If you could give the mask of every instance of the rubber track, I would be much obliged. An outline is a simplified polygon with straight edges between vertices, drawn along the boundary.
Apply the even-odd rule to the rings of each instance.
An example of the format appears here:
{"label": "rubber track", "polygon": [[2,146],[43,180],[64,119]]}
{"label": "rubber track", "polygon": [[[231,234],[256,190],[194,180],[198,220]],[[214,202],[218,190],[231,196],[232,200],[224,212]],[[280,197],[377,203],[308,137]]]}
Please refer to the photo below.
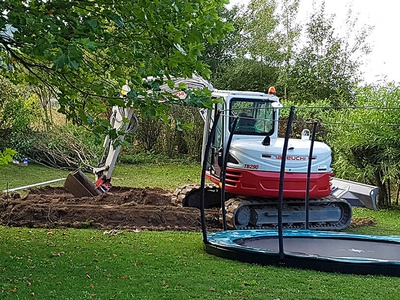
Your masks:
{"label": "rubber track", "polygon": [[[255,227],[249,226],[236,226],[234,215],[236,210],[243,205],[258,206],[266,206],[277,207],[277,202],[272,200],[268,202],[264,200],[260,201],[252,200],[248,200],[244,198],[231,198],[226,203],[226,216],[228,228],[241,230],[242,229],[266,229],[277,228],[277,223],[266,226]],[[341,230],[345,228],[350,224],[351,218],[351,207],[348,211],[346,207],[350,207],[348,203],[332,196],[329,196],[325,198],[317,200],[310,200],[310,206],[317,204],[319,205],[336,203],[343,206],[343,205],[347,206],[342,210],[344,212],[342,218],[336,223],[330,223],[326,222],[322,223],[309,223],[309,228],[319,230]],[[175,205],[183,207],[185,202],[186,197],[190,197],[200,191],[201,185],[199,184],[188,184],[176,189],[171,198],[171,203]],[[304,222],[299,222],[295,224],[287,223],[283,223],[283,228],[300,229],[305,227]],[[285,200],[284,206],[291,205],[304,206],[304,201],[294,200]],[[210,189],[214,190],[218,187],[214,184],[206,184],[206,189]],[[222,223],[222,211],[219,218]]]}
{"label": "rubber track", "polygon": [[[314,205],[335,204],[341,205],[343,214],[340,220],[335,223],[329,222],[315,223],[309,222],[309,229],[324,230],[341,230],[347,227],[350,223],[352,214],[350,205],[346,201],[330,196],[316,200],[310,200],[309,205],[312,206]],[[235,213],[237,209],[245,205],[254,206],[268,206],[277,208],[277,202],[275,201],[265,202],[265,200],[261,201],[249,200],[238,198],[232,198],[226,202],[226,216],[228,229],[266,229],[277,228],[278,224],[276,223],[265,226],[254,227],[252,226],[239,226],[235,224]],[[304,223],[300,221],[296,224],[290,223],[282,224],[284,228],[289,228],[293,229],[306,227]],[[291,205],[304,206],[304,201],[294,200],[285,200],[284,205],[285,206]]]}

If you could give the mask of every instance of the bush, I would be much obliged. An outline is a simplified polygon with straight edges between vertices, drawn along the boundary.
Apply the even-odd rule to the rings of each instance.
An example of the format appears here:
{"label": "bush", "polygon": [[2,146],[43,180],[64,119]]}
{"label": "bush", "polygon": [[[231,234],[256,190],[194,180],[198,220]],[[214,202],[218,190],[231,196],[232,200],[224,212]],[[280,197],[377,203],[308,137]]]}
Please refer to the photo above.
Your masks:
{"label": "bush", "polygon": [[31,130],[33,122],[35,121],[37,114],[37,107],[27,98],[25,98],[21,95],[29,95],[23,87],[19,87],[13,84],[8,80],[0,76],[0,151],[8,148],[12,148],[20,152],[19,147],[16,147],[16,141],[23,140],[24,136],[28,135]]}
{"label": "bush", "polygon": [[102,143],[103,139],[80,127],[70,125],[68,126],[59,126],[47,132],[31,132],[23,141],[19,141],[18,146],[23,152],[21,154],[30,158],[30,160],[46,165],[70,170],[74,170],[79,168],[87,171],[91,171],[91,167],[97,165],[103,150]]}
{"label": "bush", "polygon": [[167,122],[157,119],[151,118],[144,116],[138,116],[139,122],[138,132],[128,139],[131,143],[131,147],[125,148],[122,156],[132,156],[124,161],[132,160],[132,157],[143,151],[147,156],[150,152],[153,156],[160,154],[169,158],[187,158],[200,161],[203,132],[203,122],[197,108],[187,107],[177,107],[171,108]]}
{"label": "bush", "polygon": [[7,148],[2,152],[0,152],[0,165],[11,163],[13,160],[13,156],[18,153],[16,151],[9,148]]}
{"label": "bush", "polygon": [[379,203],[380,207],[391,205],[391,199],[394,195],[394,187],[400,188],[400,134],[397,129],[400,123],[399,107],[400,101],[400,86],[393,84],[388,84],[381,86],[370,86],[359,89],[356,100],[356,107],[336,110],[331,120],[325,120],[332,123],[332,134],[328,135],[329,142],[336,154],[335,170],[344,178],[373,184],[379,187]]}

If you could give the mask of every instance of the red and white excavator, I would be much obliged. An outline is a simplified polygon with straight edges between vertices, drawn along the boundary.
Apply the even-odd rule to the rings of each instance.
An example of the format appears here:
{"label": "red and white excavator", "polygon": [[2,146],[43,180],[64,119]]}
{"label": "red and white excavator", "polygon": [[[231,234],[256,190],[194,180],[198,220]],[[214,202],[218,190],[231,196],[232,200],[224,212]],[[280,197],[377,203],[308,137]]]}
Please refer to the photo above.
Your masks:
{"label": "red and white excavator", "polygon": [[[176,86],[184,84],[189,89],[206,87],[213,91],[212,98],[220,99],[212,110],[199,110],[204,120],[203,153],[214,121],[219,113],[215,134],[212,140],[210,154],[207,160],[206,176],[214,185],[208,185],[206,196],[206,208],[220,205],[220,189],[224,186],[227,200],[225,204],[229,226],[236,229],[272,227],[277,225],[279,184],[284,138],[278,137],[279,111],[283,107],[273,88],[268,93],[216,90],[202,78],[195,77],[188,79],[176,79]],[[312,156],[309,157],[311,143],[309,130],[304,129],[300,139],[289,139],[285,167],[283,198],[284,207],[283,214],[283,223],[285,227],[295,228],[303,226],[305,218],[305,196],[309,196],[309,226],[314,229],[339,230],[346,228],[350,223],[352,215],[352,209],[349,202],[355,202],[372,209],[376,209],[377,188],[368,185],[332,178],[331,159],[331,148],[322,142],[314,142]],[[109,190],[111,177],[119,152],[119,147],[112,147],[113,141],[106,138],[105,145],[109,150],[105,164],[99,168],[94,168],[96,183],[91,183],[81,171],[69,175],[64,185],[76,197],[97,195]],[[178,188],[172,201],[180,205],[199,207],[199,186],[190,185]],[[133,125],[126,124],[122,121],[135,119],[132,108],[113,108],[111,123],[118,130],[122,129],[129,130]],[[223,154],[229,144],[224,184],[221,184]],[[166,85],[161,88],[185,98],[185,93],[179,90],[172,90]],[[310,172],[308,176],[309,159],[312,159]],[[125,93],[130,87],[124,86]],[[307,176],[311,179],[307,186]]]}

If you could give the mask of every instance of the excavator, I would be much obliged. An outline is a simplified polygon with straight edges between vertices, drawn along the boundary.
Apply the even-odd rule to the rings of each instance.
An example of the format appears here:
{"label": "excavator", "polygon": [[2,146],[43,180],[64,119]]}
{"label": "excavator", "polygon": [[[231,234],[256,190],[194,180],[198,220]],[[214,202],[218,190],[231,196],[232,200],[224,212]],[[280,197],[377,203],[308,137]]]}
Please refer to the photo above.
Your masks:
{"label": "excavator", "polygon": [[[206,177],[211,183],[206,186],[205,208],[221,206],[221,188],[224,188],[226,214],[229,228],[238,229],[263,228],[276,227],[278,215],[278,196],[280,192],[280,169],[283,156],[284,138],[278,137],[279,121],[279,112],[283,107],[273,87],[267,93],[243,91],[215,90],[211,84],[200,77],[194,76],[188,79],[175,78],[175,89],[165,85],[160,88],[183,98],[187,95],[181,90],[182,84],[189,89],[202,88],[206,87],[212,91],[212,97],[216,99],[214,109],[199,109],[204,122],[203,147],[202,159],[206,161]],[[302,228],[306,217],[305,197],[309,198],[308,207],[309,228],[321,230],[341,230],[349,226],[352,216],[352,207],[349,200],[362,202],[358,205],[376,209],[377,187],[333,178],[331,166],[332,155],[330,147],[324,143],[310,140],[310,131],[304,128],[299,139],[289,138],[285,166],[283,201],[283,226],[287,228]],[[75,197],[94,196],[109,191],[111,187],[111,177],[121,146],[113,147],[114,142],[106,136],[105,147],[109,151],[104,165],[93,169],[96,179],[94,184],[80,171],[69,175],[64,185]],[[118,131],[128,132],[138,125],[131,107],[122,108],[114,107],[110,122]],[[198,185],[189,185],[177,189],[171,201],[178,205],[200,208],[200,191]],[[210,136],[211,129],[215,124],[215,133],[212,137],[210,151],[208,157],[204,157],[206,144]],[[224,153],[229,146],[225,167],[223,167]],[[129,93],[129,86],[124,85],[122,95]],[[123,123],[127,120],[134,120],[133,125]],[[314,151],[309,156],[312,141]],[[308,171],[309,159],[312,168]],[[117,138],[124,139],[124,133]]]}

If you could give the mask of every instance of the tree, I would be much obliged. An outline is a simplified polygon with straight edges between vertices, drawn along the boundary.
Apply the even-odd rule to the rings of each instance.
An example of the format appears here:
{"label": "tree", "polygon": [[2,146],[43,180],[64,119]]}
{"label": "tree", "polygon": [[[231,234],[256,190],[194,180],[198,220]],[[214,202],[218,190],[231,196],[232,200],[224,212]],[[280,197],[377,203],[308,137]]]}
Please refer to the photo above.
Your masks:
{"label": "tree", "polygon": [[[235,28],[230,40],[224,40],[220,44],[226,44],[224,55],[217,56],[218,75],[213,77],[213,82],[218,83],[217,88],[253,89],[263,83],[275,85],[281,97],[302,103],[309,103],[321,100],[328,99],[332,105],[338,105],[343,102],[349,103],[354,100],[354,94],[361,77],[360,66],[364,55],[368,54],[370,50],[367,39],[372,29],[370,26],[359,26],[357,17],[351,9],[348,12],[345,26],[347,30],[346,34],[340,35],[334,25],[335,15],[326,15],[324,2],[316,8],[302,31],[301,26],[297,19],[299,4],[299,0],[252,0],[246,9],[234,9],[229,19]],[[241,74],[247,74],[246,77],[235,78]],[[255,68],[254,74],[250,72],[250,68]]]}
{"label": "tree", "polygon": [[220,16],[230,22],[234,29],[223,39],[216,45],[211,45],[206,48],[205,54],[206,60],[211,67],[212,73],[212,82],[216,88],[221,89],[266,91],[269,85],[276,85],[278,74],[278,64],[277,59],[280,55],[276,50],[277,45],[275,35],[277,21],[274,15],[275,5],[275,1],[257,1],[250,2],[249,7],[234,7],[230,10],[223,10]]}
{"label": "tree", "polygon": [[[7,76],[14,78],[21,73],[27,74],[31,83],[40,83],[46,86],[58,97],[61,106],[60,110],[76,123],[92,124],[94,115],[98,112],[103,112],[110,105],[129,105],[133,102],[140,102],[137,106],[143,109],[155,110],[155,104],[145,100],[148,96],[147,89],[157,89],[160,83],[144,81],[148,76],[160,77],[173,75],[187,77],[196,72],[206,77],[210,75],[208,67],[199,60],[204,47],[204,42],[214,43],[228,30],[228,26],[218,17],[218,9],[225,4],[227,0],[162,0],[148,1],[144,0],[130,1],[57,0],[49,1],[35,0],[29,1],[7,0],[0,3],[0,59],[8,69]],[[127,104],[118,97],[120,88],[128,80],[134,89],[130,100]]]}
{"label": "tree", "polygon": [[220,70],[217,77],[214,79],[213,83],[218,88],[232,90],[245,90],[265,92],[267,91],[269,86],[276,85],[277,75],[277,68],[269,66],[259,61],[246,58],[237,58],[230,61],[221,63]]}
{"label": "tree", "polygon": [[296,53],[298,42],[300,37],[301,31],[300,25],[296,22],[296,18],[298,13],[299,5],[299,0],[282,0],[282,7],[281,9],[282,13],[278,15],[283,25],[283,31],[280,35],[281,50],[283,54],[283,64],[280,68],[279,73],[279,77],[278,82],[282,85],[284,90],[283,95],[286,100],[287,98],[287,91],[288,87],[289,79],[290,68],[293,60]]}
{"label": "tree", "polygon": [[0,150],[4,150],[6,148],[11,147],[10,140],[20,138],[23,134],[27,132],[36,114],[35,108],[29,100],[27,96],[29,96],[25,87],[15,85],[9,80],[0,75]]}
{"label": "tree", "polygon": [[306,25],[306,34],[307,40],[306,44],[295,57],[295,62],[291,67],[289,84],[291,97],[299,101],[308,102],[320,99],[329,99],[332,105],[337,106],[342,102],[351,103],[354,99],[354,91],[360,81],[360,74],[359,69],[361,62],[360,55],[368,54],[369,48],[366,39],[370,31],[370,27],[363,27],[360,32],[354,29],[357,22],[357,19],[352,17],[352,11],[348,11],[347,27],[354,30],[354,34],[343,37],[339,36],[336,31],[334,25],[334,15],[326,15],[325,10],[325,2],[311,15],[310,20]]}
{"label": "tree", "polygon": [[205,43],[205,49],[202,56],[203,61],[210,66],[211,76],[211,82],[214,84],[216,80],[218,80],[219,76],[224,73],[224,64],[228,64],[238,57],[237,51],[240,45],[240,33],[243,27],[242,20],[239,16],[240,7],[234,6],[230,11],[225,7],[221,8],[219,12],[220,17],[231,25],[231,29],[223,38],[219,39],[217,43]]}
{"label": "tree", "polygon": [[279,50],[280,46],[279,39],[277,39],[277,28],[279,21],[275,13],[277,5],[275,0],[252,0],[247,9],[243,18],[246,18],[246,25],[244,26],[242,34],[244,51],[243,54],[252,59],[258,60],[269,66],[277,67],[281,66],[282,56]]}

